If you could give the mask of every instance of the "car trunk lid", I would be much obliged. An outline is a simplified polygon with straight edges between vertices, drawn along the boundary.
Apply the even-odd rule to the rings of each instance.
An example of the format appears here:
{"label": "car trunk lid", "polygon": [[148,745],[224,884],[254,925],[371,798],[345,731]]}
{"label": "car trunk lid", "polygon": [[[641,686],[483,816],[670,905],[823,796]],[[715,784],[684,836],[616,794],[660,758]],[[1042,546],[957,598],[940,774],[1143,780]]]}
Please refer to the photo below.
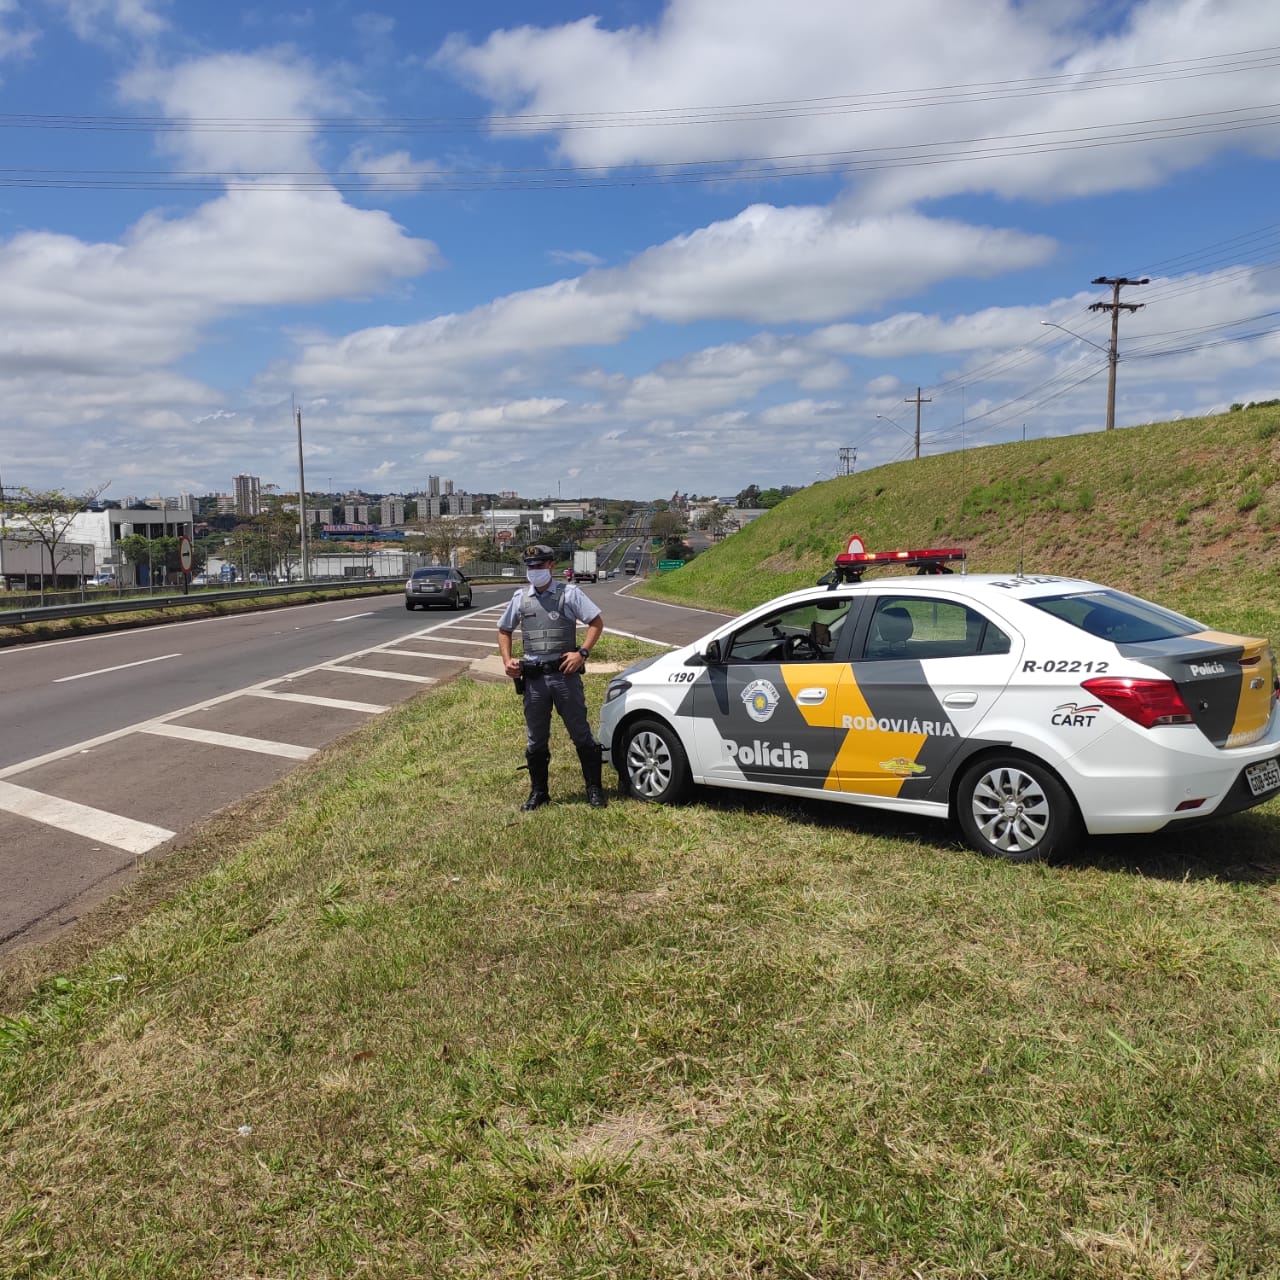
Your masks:
{"label": "car trunk lid", "polygon": [[1123,655],[1155,668],[1174,681],[1197,727],[1215,746],[1226,749],[1249,746],[1265,735],[1275,709],[1277,692],[1277,670],[1274,652],[1267,639],[1207,631],[1170,639],[1117,645]]}

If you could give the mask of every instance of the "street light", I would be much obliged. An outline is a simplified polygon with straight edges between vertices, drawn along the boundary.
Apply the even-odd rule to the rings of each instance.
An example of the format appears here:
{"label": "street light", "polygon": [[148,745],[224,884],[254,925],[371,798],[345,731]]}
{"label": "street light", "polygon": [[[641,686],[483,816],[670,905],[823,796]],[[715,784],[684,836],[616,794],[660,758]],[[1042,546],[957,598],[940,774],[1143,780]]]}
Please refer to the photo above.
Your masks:
{"label": "street light", "polygon": [[888,415],[878,413],[875,415],[876,419],[886,421],[893,425],[899,430],[910,437],[914,434],[908,429],[904,427],[895,419]]}
{"label": "street light", "polygon": [[1057,323],[1042,320],[1039,323],[1043,326],[1056,328],[1079,340],[1084,342],[1109,355],[1109,349]]}
{"label": "street light", "polygon": [[876,414],[876,418],[887,422],[903,433],[914,439],[915,457],[918,460],[920,456],[920,444],[919,427],[917,422],[917,428],[914,433],[900,424],[897,420],[888,415],[882,414]]}
{"label": "street light", "polygon": [[1053,327],[1107,354],[1110,372],[1108,390],[1106,430],[1111,430],[1114,425],[1114,417],[1116,370],[1118,354],[1115,344],[1114,325],[1113,329],[1113,343],[1111,347],[1105,347],[1057,323],[1041,320],[1040,325],[1047,327]]}

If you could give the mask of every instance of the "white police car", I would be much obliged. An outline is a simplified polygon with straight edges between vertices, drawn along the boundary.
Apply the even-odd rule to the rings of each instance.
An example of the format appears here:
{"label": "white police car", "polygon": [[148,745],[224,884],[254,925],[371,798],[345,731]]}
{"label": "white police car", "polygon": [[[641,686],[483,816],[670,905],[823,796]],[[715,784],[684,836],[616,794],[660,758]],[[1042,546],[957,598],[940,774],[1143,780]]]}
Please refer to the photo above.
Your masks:
{"label": "white police car", "polygon": [[[599,736],[626,790],[645,801],[676,801],[692,783],[819,798],[957,820],[966,840],[978,851],[1023,862],[1063,852],[1086,830],[1092,834],[1149,832],[1235,813],[1280,794],[1280,679],[1271,645],[1264,639],[1223,634],[1145,600],[1090,582],[1051,575],[961,575],[950,568],[965,558],[957,548],[867,554],[856,536],[820,585],[776,598],[672,653],[636,664],[610,681]],[[861,580],[866,569],[890,564],[917,570],[915,575]]]}

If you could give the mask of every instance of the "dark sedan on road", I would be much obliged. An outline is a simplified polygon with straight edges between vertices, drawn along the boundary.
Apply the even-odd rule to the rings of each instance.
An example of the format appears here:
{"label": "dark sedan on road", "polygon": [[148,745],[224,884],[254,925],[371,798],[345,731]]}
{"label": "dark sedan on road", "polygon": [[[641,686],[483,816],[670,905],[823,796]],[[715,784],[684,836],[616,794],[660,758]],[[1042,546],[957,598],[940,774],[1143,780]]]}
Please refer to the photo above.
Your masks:
{"label": "dark sedan on road", "polygon": [[405,609],[428,608],[434,605],[455,609],[466,608],[472,606],[472,589],[469,581],[459,569],[446,566],[427,566],[414,569],[405,586]]}

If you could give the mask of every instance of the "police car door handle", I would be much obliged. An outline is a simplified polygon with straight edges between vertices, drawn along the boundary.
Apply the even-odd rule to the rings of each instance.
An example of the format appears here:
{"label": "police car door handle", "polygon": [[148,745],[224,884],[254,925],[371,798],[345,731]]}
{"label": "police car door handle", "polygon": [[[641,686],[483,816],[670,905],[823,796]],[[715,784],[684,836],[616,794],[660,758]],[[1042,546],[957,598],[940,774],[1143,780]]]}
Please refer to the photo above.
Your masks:
{"label": "police car door handle", "polygon": [[828,690],[820,687],[811,687],[800,690],[796,697],[796,703],[804,705],[818,705],[825,701]]}
{"label": "police car door handle", "polygon": [[978,700],[978,694],[974,692],[955,692],[945,696],[942,701],[944,706],[960,708],[974,707]]}

